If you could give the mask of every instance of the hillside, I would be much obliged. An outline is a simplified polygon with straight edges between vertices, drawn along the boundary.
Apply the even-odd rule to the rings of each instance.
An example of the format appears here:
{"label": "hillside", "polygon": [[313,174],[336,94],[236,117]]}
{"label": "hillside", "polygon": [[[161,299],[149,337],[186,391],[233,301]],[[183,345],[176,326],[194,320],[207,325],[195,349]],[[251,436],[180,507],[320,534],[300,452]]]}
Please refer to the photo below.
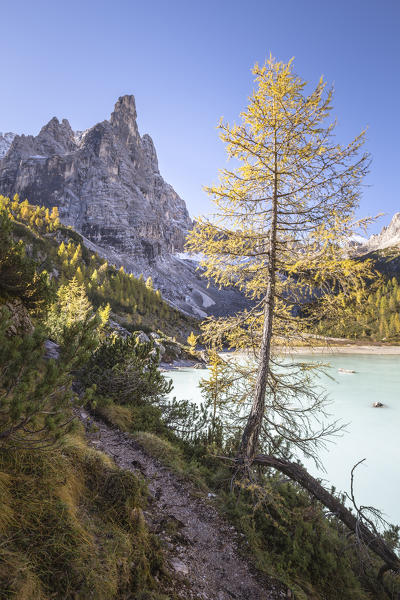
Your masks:
{"label": "hillside", "polygon": [[112,316],[119,324],[129,330],[161,331],[184,341],[192,330],[197,328],[197,321],[175,309],[164,301],[159,290],[154,290],[151,278],[144,280],[143,276],[137,278],[122,269],[110,264],[96,253],[91,252],[85,245],[82,236],[72,229],[61,224],[59,220],[57,208],[49,209],[31,205],[27,201],[21,202],[17,196],[12,200],[0,195],[0,210],[5,210],[12,219],[13,236],[24,244],[27,253],[35,262],[41,270],[47,272],[54,286],[58,287],[75,277],[78,283],[84,285],[89,298],[95,307],[108,304],[111,306]]}
{"label": "hillside", "polygon": [[341,319],[331,322],[324,320],[315,324],[315,330],[318,334],[350,339],[395,344],[400,344],[400,213],[396,213],[388,226],[383,228],[381,233],[373,235],[368,239],[353,240],[350,249],[350,256],[360,262],[369,261],[376,276],[374,280],[366,281],[364,308],[361,313],[355,314],[352,304],[344,299],[347,304],[346,314],[342,315]]}
{"label": "hillside", "polygon": [[400,280],[400,244],[392,246],[389,246],[385,248],[374,250],[362,255],[362,260],[371,259],[373,262],[376,270],[384,276],[388,278],[395,277]]}

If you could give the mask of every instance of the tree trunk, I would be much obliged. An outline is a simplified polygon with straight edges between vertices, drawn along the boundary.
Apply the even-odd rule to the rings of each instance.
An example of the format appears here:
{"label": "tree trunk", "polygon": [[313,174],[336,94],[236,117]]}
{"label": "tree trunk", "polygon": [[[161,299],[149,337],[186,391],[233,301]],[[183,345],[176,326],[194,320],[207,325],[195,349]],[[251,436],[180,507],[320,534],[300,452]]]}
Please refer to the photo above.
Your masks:
{"label": "tree trunk", "polygon": [[268,455],[258,455],[254,457],[253,464],[258,464],[272,467],[288,476],[291,479],[298,483],[327,508],[354,533],[368,549],[372,551],[384,561],[387,568],[383,570],[391,570],[396,572],[400,572],[400,559],[387,545],[381,537],[373,532],[365,525],[348,509],[334,496],[329,492],[299,464],[294,463]]}
{"label": "tree trunk", "polygon": [[[244,458],[246,463],[251,462],[254,456],[256,451],[265,409],[265,400],[270,360],[275,300],[276,270],[276,249],[277,227],[277,213],[278,209],[277,204],[278,185],[277,162],[277,153],[275,150],[275,165],[274,186],[269,243],[268,270],[269,276],[264,308],[264,322],[262,338],[258,371],[252,408],[242,435],[239,453]],[[274,146],[276,147],[276,138]]]}

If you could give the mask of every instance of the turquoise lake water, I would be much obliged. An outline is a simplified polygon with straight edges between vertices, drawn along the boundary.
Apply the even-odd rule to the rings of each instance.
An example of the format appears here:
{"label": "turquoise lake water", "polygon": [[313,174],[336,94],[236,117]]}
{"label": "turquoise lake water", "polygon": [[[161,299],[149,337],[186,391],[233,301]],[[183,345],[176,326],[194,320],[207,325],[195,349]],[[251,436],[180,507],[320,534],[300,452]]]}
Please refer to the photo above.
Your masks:
{"label": "turquoise lake water", "polygon": [[[331,354],[315,355],[310,356],[302,355],[300,360],[329,362],[330,366],[329,373],[335,380],[323,375],[317,380],[328,391],[331,402],[328,411],[334,419],[339,419],[348,425],[345,432],[324,450],[319,451],[327,473],[319,471],[311,464],[304,461],[311,474],[326,479],[326,485],[334,485],[338,490],[349,491],[350,485],[350,472],[353,465],[361,459],[366,458],[365,462],[357,468],[355,478],[355,493],[358,504],[375,506],[384,512],[388,522],[400,524],[400,355],[391,355]],[[180,399],[188,399],[198,403],[202,400],[198,384],[200,379],[206,377],[207,370],[183,369],[166,373],[172,380],[175,388],[170,395]],[[342,374],[338,372],[339,368],[356,370],[355,374]],[[373,408],[372,404],[377,401],[383,402],[384,408]]]}

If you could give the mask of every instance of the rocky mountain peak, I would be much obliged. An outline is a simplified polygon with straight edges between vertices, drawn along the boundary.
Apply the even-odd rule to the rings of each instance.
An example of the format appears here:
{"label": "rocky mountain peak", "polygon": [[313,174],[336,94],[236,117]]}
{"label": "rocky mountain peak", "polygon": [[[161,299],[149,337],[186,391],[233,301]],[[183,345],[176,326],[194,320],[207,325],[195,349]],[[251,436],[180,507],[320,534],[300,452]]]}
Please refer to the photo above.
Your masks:
{"label": "rocky mountain peak", "polygon": [[120,96],[115,104],[113,113],[112,113],[110,121],[113,122],[113,120],[118,118],[121,115],[129,116],[134,120],[136,120],[137,116],[135,99],[134,95],[124,95]]}
{"label": "rocky mountain peak", "polygon": [[66,225],[70,225],[82,235],[86,246],[119,267],[123,265],[127,271],[152,277],[155,286],[171,304],[193,315],[204,316],[211,310],[217,315],[243,308],[243,297],[233,290],[221,292],[200,279],[196,263],[182,255],[186,235],[192,224],[185,203],[160,174],[155,146],[149,135],[140,136],[136,120],[137,116],[134,96],[126,95],[119,98],[109,120],[105,120],[84,131],[74,132],[66,118],[60,122],[55,116],[43,127],[37,136],[18,135],[4,144],[8,150],[0,161],[0,194],[12,197],[16,192],[32,204],[58,207],[61,221]]}
{"label": "rocky mountain peak", "polygon": [[357,253],[361,253],[388,248],[395,246],[400,245],[400,212],[396,212],[392,218],[389,224],[382,229],[380,233],[371,235],[369,239],[362,240],[354,245],[356,246]]}
{"label": "rocky mountain peak", "polygon": [[391,221],[388,226],[383,227],[382,231],[378,234],[375,234],[370,237],[368,241],[368,245],[371,250],[382,249],[400,244],[400,212],[396,212],[393,217]]}
{"label": "rocky mountain peak", "polygon": [[111,125],[121,142],[127,146],[134,144],[137,145],[139,138],[140,138],[136,120],[137,116],[135,100],[133,95],[126,95],[120,97],[116,103],[110,118]]}
{"label": "rocky mountain peak", "polygon": [[39,134],[36,139],[36,144],[43,155],[48,156],[58,154],[64,154],[76,150],[76,144],[73,131],[68,120],[64,118],[60,123],[57,117],[53,117],[46,125],[42,127]]}
{"label": "rocky mountain peak", "polygon": [[0,162],[0,193],[12,197],[16,192],[34,204],[59,207],[60,219],[101,247],[110,255],[115,252],[129,257],[129,263],[142,258],[147,261],[153,261],[170,253],[182,251],[186,234],[192,224],[184,202],[159,174],[156,150],[150,136],[140,136],[136,120],[137,116],[134,95],[126,95],[119,98],[109,119],[95,125],[85,132],[74,133],[67,119],[59,121],[55,116],[42,128],[37,136],[16,136],[7,153]]}

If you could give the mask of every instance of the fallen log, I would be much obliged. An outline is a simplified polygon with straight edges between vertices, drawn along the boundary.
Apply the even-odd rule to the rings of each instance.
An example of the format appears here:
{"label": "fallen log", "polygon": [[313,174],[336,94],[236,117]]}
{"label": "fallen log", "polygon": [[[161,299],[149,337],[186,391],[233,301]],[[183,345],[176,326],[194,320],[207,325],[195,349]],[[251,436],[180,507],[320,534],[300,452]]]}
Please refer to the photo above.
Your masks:
{"label": "fallen log", "polygon": [[268,455],[263,455],[254,456],[253,464],[262,465],[272,467],[284,474],[297,483],[319,501],[327,508],[355,534],[372,551],[384,561],[385,565],[381,570],[380,578],[387,569],[400,573],[400,558],[392,551],[379,534],[375,533],[360,520],[357,515],[352,513],[341,501],[325,489],[318,480],[311,476],[301,465]]}

